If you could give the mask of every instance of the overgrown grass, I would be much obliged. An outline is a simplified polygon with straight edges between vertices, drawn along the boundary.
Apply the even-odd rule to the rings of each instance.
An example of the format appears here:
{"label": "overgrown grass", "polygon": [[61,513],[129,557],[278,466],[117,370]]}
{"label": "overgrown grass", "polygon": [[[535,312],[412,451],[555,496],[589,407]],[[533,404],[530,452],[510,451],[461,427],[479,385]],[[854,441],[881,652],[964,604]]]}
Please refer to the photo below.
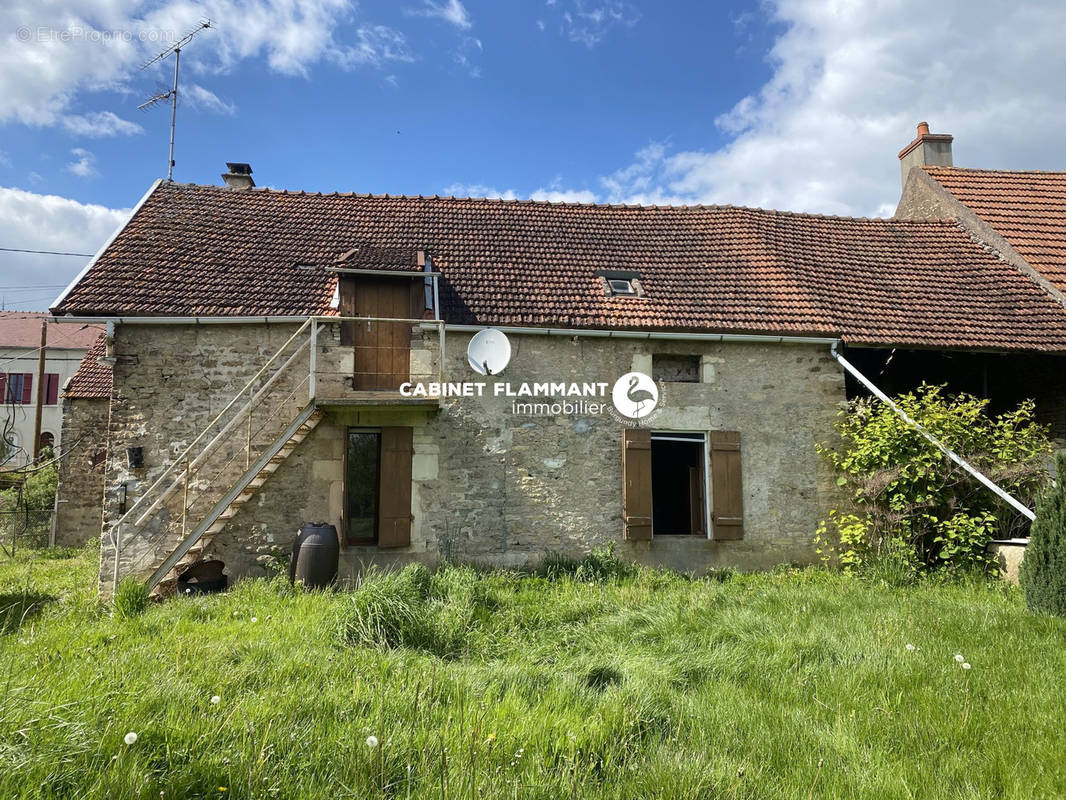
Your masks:
{"label": "overgrown grass", "polygon": [[295,593],[279,582],[244,581],[225,596],[181,598],[127,619],[112,618],[91,597],[95,554],[0,566],[0,594],[27,591],[58,598],[0,636],[0,798],[408,798],[1013,798],[1066,796],[1066,620],[1029,615],[1015,591],[979,582],[895,587],[814,570],[718,576],[700,581],[648,570],[577,578],[575,569],[532,577],[459,568],[370,577],[355,594]]}

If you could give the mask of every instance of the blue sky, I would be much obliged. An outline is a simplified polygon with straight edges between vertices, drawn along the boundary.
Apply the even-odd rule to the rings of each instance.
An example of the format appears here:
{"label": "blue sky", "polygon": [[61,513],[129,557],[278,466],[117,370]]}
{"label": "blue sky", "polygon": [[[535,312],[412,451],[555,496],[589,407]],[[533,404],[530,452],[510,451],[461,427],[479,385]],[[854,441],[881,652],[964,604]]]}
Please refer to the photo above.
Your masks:
{"label": "blue sky", "polygon": [[[724,140],[713,119],[769,79],[766,55],[774,27],[748,3],[664,3],[618,6],[623,17],[615,22],[571,21],[580,9],[529,2],[465,2],[467,28],[445,18],[415,15],[431,9],[414,0],[410,3],[362,2],[347,28],[335,34],[339,43],[359,42],[353,27],[366,24],[403,32],[403,55],[348,69],[326,61],[308,65],[305,75],[265,69],[264,57],[249,59],[224,72],[207,71],[222,34],[207,30],[185,51],[185,81],[208,89],[234,110],[230,114],[184,102],[179,111],[175,180],[215,184],[226,160],[251,162],[259,183],[282,188],[432,194],[456,184],[514,187],[526,194],[553,184],[596,189],[598,177],[613,171],[651,141],[667,141],[678,150],[719,146]],[[169,107],[137,112],[136,105],[169,80],[170,61],[148,74],[132,71],[120,90],[84,93],[69,108],[75,114],[106,110],[142,127],[144,133],[88,141],[65,129],[7,125],[2,134],[7,163],[0,168],[0,184],[46,188],[82,201],[118,207],[132,203],[165,168]],[[80,176],[68,170],[74,147],[91,152],[94,175]],[[227,19],[216,20],[228,36]]]}
{"label": "blue sky", "polygon": [[[183,52],[175,180],[217,184],[226,160],[250,161],[259,185],[299,190],[478,195],[600,202],[681,203],[712,202],[853,215],[891,214],[900,188],[895,152],[912,138],[916,121],[928,119],[936,132],[953,132],[957,165],[1062,170],[1066,105],[1054,76],[1066,73],[1060,34],[1066,27],[1066,5],[1051,0],[1022,4],[985,0],[944,0],[933,8],[918,0],[768,0],[760,2],[646,2],[642,0],[298,0],[66,0],[63,4],[7,0],[0,28],[0,246],[94,252],[166,166],[169,108],[137,111],[143,99],[169,83],[170,62],[143,73],[137,66],[161,47],[157,37],[183,33],[205,15],[217,23]],[[0,293],[7,308],[47,306],[51,286],[67,283],[85,260],[0,253]]]}

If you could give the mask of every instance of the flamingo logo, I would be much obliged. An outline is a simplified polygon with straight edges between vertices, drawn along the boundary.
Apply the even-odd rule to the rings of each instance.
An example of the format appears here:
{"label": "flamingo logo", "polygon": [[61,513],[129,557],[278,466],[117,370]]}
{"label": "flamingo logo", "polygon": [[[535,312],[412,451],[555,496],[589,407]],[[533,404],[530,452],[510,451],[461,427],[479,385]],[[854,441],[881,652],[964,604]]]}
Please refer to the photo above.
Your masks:
{"label": "flamingo logo", "polygon": [[657,385],[651,377],[643,373],[637,372],[630,372],[620,377],[615,383],[612,390],[612,400],[615,407],[622,416],[634,419],[640,419],[649,415],[657,406],[659,399],[659,391]]}

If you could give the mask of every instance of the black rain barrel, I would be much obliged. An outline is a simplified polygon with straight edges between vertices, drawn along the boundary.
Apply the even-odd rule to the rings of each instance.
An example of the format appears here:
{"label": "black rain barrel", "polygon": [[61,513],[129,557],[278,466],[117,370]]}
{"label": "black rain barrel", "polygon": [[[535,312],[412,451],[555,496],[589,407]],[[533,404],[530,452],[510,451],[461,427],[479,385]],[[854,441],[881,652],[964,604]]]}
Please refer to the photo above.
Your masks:
{"label": "black rain barrel", "polygon": [[339,559],[339,545],[337,531],[333,525],[324,523],[305,523],[301,528],[294,543],[290,567],[290,582],[301,581],[306,589],[321,589],[330,586],[336,578]]}

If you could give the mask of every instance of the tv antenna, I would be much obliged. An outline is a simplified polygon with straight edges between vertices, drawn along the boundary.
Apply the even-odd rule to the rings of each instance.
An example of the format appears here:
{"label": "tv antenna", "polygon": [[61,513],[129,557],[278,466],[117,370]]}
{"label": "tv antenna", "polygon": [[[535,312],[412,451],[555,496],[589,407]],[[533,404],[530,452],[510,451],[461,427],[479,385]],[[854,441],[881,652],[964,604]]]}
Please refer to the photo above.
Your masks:
{"label": "tv antenna", "polygon": [[143,110],[169,99],[171,103],[171,117],[169,151],[167,180],[172,182],[173,170],[175,165],[174,154],[174,147],[180,59],[181,50],[192,41],[195,36],[204,30],[212,27],[211,19],[203,19],[198,26],[173,45],[140,66],[142,71],[157,63],[162,61],[172,54],[174,55],[174,72],[172,88],[156,94],[137,107]]}

